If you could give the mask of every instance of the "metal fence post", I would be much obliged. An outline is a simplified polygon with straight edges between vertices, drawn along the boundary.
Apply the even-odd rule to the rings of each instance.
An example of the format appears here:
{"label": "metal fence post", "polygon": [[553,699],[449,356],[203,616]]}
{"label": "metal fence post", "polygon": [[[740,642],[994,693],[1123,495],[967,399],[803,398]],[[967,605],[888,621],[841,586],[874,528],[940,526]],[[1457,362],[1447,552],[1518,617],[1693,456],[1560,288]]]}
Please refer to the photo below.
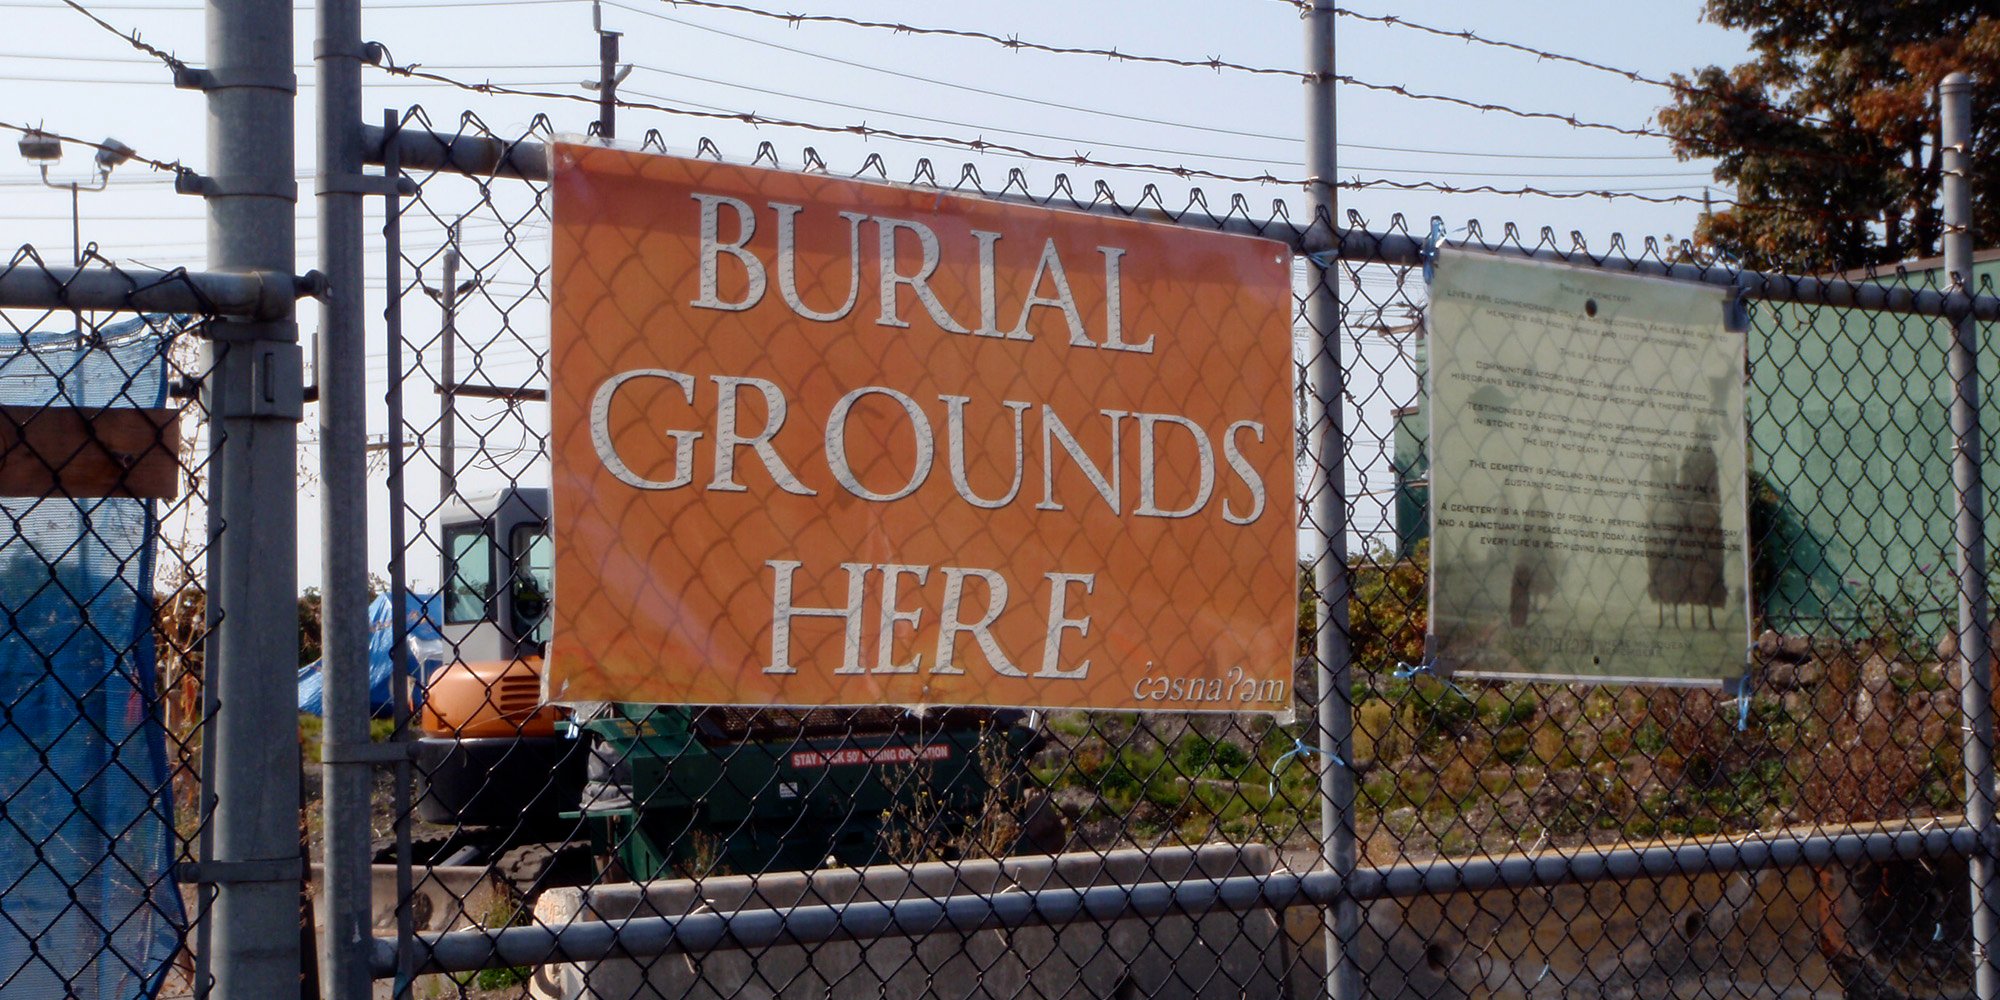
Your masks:
{"label": "metal fence post", "polygon": [[[1978,365],[1978,322],[1968,313],[1956,319],[1949,367],[1955,390],[1951,411],[1954,446],[1953,478],[1958,501],[1955,531],[1959,608],[1958,647],[1964,734],[1967,822],[1979,833],[1980,847],[1970,858],[1975,989],[1981,1000],[2000,998],[2000,969],[1993,951],[2000,922],[2000,885],[1995,882],[1996,853],[2000,851],[1995,828],[1992,689]],[[1957,289],[1969,297],[1977,291],[1973,276],[1972,192],[1970,183],[1971,79],[1963,72],[1948,75],[1940,86],[1943,148],[1944,255],[1946,271]]]}
{"label": "metal fence post", "polygon": [[[218,883],[210,957],[217,1000],[256,1000],[298,994],[301,962],[299,794],[294,665],[297,661],[297,424],[302,412],[302,367],[296,322],[289,314],[277,321],[216,323],[211,331],[207,398],[214,451],[210,501],[221,533],[212,540],[209,599],[219,612],[206,666],[219,703],[213,738],[214,854],[204,876]],[[293,22],[290,0],[208,0],[206,7],[209,176],[202,182],[208,210],[208,263],[215,271],[295,275],[295,228]]]}
{"label": "metal fence post", "polygon": [[[1314,471],[1309,519],[1323,541],[1315,563],[1315,587],[1319,600],[1316,663],[1322,842],[1323,859],[1343,880],[1353,872],[1357,861],[1354,775],[1345,762],[1351,759],[1353,715],[1350,702],[1349,596],[1352,588],[1348,564],[1343,393],[1342,319],[1336,268],[1327,257],[1310,257],[1304,313],[1314,339],[1314,353],[1309,365],[1308,415]],[[1335,121],[1335,8],[1332,0],[1314,0],[1305,18],[1306,64],[1313,77],[1306,84],[1306,159],[1313,224],[1328,226],[1330,244],[1336,246],[1337,154]],[[1326,948],[1327,990],[1337,1000],[1353,1000],[1361,995],[1359,973],[1347,953],[1359,930],[1361,912],[1353,896],[1342,894],[1331,909]]]}
{"label": "metal fence post", "polygon": [[375,760],[369,753],[370,692],[368,650],[366,394],[363,265],[363,200],[370,184],[393,183],[363,177],[360,12],[358,0],[319,0],[316,26],[317,134],[320,267],[326,278],[316,356],[322,497],[324,782],[326,928],[325,995],[332,1000],[363,1000],[370,995],[372,785]]}

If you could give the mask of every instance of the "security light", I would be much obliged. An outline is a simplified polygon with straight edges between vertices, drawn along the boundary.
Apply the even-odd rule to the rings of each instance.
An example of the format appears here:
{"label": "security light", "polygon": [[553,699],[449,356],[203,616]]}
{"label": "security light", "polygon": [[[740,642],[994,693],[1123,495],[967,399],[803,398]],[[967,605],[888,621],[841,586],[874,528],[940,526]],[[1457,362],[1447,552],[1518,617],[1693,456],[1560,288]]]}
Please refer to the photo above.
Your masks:
{"label": "security light", "polygon": [[62,154],[62,145],[60,139],[53,134],[32,130],[25,133],[19,141],[18,148],[23,158],[33,163],[47,165],[59,161]]}
{"label": "security light", "polygon": [[132,148],[113,138],[106,138],[96,153],[96,165],[101,172],[107,173],[130,160],[134,153]]}

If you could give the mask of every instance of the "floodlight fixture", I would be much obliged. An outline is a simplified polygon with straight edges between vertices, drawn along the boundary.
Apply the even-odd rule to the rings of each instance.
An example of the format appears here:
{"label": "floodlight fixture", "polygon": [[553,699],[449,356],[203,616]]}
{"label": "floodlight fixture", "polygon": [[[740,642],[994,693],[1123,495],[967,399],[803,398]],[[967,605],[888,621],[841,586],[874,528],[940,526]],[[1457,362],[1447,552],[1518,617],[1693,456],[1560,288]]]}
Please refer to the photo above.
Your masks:
{"label": "floodlight fixture", "polygon": [[60,139],[52,134],[38,130],[31,130],[24,132],[18,144],[21,156],[30,162],[46,167],[60,160],[62,153],[62,144]]}
{"label": "floodlight fixture", "polygon": [[98,170],[107,175],[114,169],[130,160],[135,152],[132,148],[116,139],[107,137],[99,147],[95,159]]}

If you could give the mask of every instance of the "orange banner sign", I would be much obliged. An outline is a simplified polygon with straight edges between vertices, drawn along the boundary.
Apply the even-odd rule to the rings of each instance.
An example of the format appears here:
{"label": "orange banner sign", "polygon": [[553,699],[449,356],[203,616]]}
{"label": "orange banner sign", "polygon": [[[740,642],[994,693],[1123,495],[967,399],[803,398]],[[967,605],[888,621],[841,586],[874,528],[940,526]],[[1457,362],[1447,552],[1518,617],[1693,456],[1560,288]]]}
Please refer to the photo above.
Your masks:
{"label": "orange banner sign", "polygon": [[553,146],[552,478],[557,600],[546,691],[551,700],[790,706],[933,705],[1282,712],[1290,709],[1296,609],[1296,512],[1289,250],[1279,243],[899,187],[570,144]]}

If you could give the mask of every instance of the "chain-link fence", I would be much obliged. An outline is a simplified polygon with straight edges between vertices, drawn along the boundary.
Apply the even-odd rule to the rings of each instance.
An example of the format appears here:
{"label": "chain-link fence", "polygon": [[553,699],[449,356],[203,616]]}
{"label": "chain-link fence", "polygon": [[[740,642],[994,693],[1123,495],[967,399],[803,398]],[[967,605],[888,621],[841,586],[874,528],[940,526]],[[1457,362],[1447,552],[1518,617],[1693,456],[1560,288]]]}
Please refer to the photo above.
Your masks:
{"label": "chain-link fence", "polygon": [[131,274],[98,257],[78,268],[52,267],[26,247],[0,268],[0,494],[0,688],[0,912],[0,990],[27,997],[185,995],[208,979],[197,931],[214,896],[200,874],[208,852],[212,798],[202,779],[215,707],[203,671],[203,648],[216,610],[205,601],[209,538],[208,456],[213,443],[200,390],[211,360],[205,336],[215,315],[184,272]]}
{"label": "chain-link fence", "polygon": [[[923,163],[904,176],[872,156],[856,177],[1023,203],[1273,237],[1293,244],[1305,551],[1299,607],[1295,721],[1224,714],[606,706],[591,713],[543,704],[539,695],[551,577],[549,505],[547,124],[500,136],[470,116],[444,127],[415,112],[368,135],[400,188],[387,219],[386,438],[380,445],[397,563],[377,608],[393,679],[377,706],[409,751],[411,783],[378,782],[372,828],[396,888],[377,890],[375,971],[424,996],[1316,996],[1329,987],[1329,915],[1351,915],[1338,952],[1368,995],[1969,996],[1974,962],[1962,714],[1953,640],[1951,384],[1941,270],[1813,278],[1741,273],[1684,245],[1590,247],[1471,226],[1453,246],[1740,288],[1748,304],[1751,585],[1758,637],[1739,687],[1477,681],[1440,675],[1427,656],[1429,581],[1423,264],[1437,241],[1404,225],[1330,227],[1193,201],[1179,210],[1058,187],[1044,194]],[[1304,304],[1322,286],[1339,297],[1341,329],[1313,330]],[[1316,719],[1323,700],[1352,722],[1351,748],[1334,754]],[[817,154],[788,163],[767,143],[745,162],[825,173]],[[1310,448],[1338,417],[1338,478]],[[1329,628],[1352,652],[1337,675],[1319,669]],[[1352,780],[1352,810],[1329,807],[1328,771]],[[1312,381],[1320,352],[1336,352],[1339,386]],[[1314,571],[1323,597],[1343,596],[1344,620],[1321,622]]]}

